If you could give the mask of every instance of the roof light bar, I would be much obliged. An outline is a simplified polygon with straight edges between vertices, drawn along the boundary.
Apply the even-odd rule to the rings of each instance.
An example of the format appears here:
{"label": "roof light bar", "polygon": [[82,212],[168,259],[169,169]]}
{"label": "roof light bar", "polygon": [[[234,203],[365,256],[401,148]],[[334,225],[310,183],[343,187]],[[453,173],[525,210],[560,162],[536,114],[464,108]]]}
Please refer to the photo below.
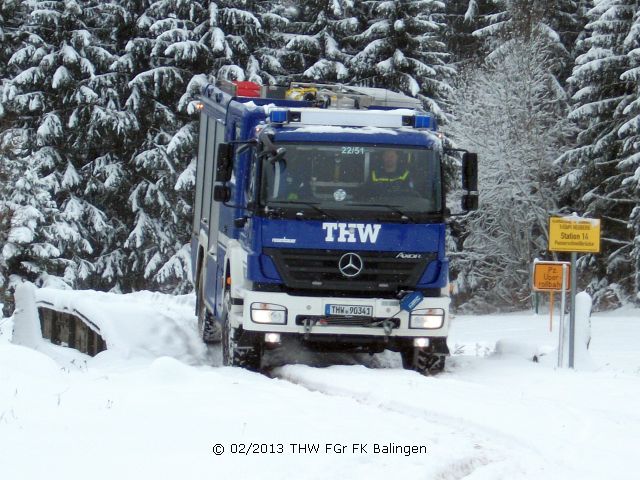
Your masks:
{"label": "roof light bar", "polygon": [[367,127],[365,126],[378,127],[396,128],[405,127],[436,130],[436,123],[435,118],[428,114],[406,115],[407,111],[390,111],[334,110],[321,109],[317,108],[286,109],[278,108],[269,111],[269,123],[283,124],[320,125]]}

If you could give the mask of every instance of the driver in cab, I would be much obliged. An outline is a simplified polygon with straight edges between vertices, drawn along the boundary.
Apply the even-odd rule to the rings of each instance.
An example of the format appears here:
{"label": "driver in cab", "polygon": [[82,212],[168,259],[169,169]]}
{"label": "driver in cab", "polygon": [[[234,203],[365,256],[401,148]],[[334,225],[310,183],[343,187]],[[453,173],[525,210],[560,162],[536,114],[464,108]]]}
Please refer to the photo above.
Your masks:
{"label": "driver in cab", "polygon": [[406,165],[402,165],[399,159],[398,153],[394,150],[384,150],[382,157],[382,162],[378,167],[371,170],[371,182],[377,187],[386,187],[393,190],[402,189],[413,189],[413,183],[410,177],[410,172]]}

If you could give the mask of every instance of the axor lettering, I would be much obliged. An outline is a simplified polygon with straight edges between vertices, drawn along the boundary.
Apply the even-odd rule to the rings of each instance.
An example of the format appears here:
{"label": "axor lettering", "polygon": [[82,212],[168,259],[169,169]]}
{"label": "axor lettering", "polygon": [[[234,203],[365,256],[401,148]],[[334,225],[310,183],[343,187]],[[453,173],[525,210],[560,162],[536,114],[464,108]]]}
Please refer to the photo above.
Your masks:
{"label": "axor lettering", "polygon": [[381,226],[380,224],[339,223],[324,222],[321,228],[326,232],[325,241],[327,242],[354,243],[358,242],[362,243],[367,242],[372,243],[376,243]]}
{"label": "axor lettering", "polygon": [[405,259],[418,259],[422,258],[422,254],[412,253],[399,252],[396,256],[396,258]]}

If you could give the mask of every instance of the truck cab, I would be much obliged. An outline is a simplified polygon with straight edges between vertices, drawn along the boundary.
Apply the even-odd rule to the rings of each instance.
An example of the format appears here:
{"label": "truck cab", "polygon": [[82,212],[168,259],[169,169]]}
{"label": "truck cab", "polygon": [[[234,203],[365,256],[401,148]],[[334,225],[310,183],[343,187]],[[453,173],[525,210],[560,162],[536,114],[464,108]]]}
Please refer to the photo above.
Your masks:
{"label": "truck cab", "polygon": [[[442,370],[448,351],[446,340],[449,326],[448,265],[445,250],[445,187],[442,169],[443,148],[434,117],[423,111],[418,100],[382,89],[296,83],[284,88],[241,83],[205,86],[202,93],[196,191],[192,237],[192,261],[200,334],[205,342],[221,341],[224,364],[260,370],[265,350],[280,348],[289,336],[305,349],[376,352],[386,349],[401,352],[404,367],[426,373]],[[474,154],[464,154],[464,204],[469,210],[477,205],[477,171]]]}

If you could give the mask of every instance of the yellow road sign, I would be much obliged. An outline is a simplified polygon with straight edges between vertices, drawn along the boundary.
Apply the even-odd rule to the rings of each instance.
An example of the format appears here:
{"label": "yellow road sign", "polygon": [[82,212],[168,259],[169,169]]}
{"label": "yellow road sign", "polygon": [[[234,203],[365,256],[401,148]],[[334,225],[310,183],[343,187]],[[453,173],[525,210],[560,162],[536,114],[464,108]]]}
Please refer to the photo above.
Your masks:
{"label": "yellow road sign", "polygon": [[595,253],[600,252],[600,220],[596,219],[573,217],[551,217],[549,225],[549,250],[563,252],[591,252]]}
{"label": "yellow road sign", "polygon": [[533,279],[533,289],[537,291],[562,291],[562,285],[563,265],[566,265],[566,272],[565,291],[569,291],[570,285],[570,262],[534,262]]}

